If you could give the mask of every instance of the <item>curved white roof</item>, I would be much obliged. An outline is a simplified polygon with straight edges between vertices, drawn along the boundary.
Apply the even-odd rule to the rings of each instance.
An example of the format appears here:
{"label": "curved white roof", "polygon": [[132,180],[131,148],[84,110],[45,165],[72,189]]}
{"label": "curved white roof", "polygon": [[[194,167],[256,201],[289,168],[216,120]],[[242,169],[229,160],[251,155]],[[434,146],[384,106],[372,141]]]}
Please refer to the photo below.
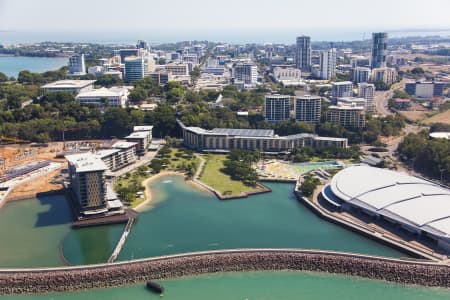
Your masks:
{"label": "curved white roof", "polygon": [[428,135],[432,138],[439,138],[446,139],[450,140],[450,132],[433,132]]}
{"label": "curved white roof", "polygon": [[332,193],[342,200],[370,211],[387,217],[396,221],[445,238],[450,238],[450,190],[425,180],[402,173],[366,166],[353,166],[345,169],[336,174],[332,180],[330,185]]}

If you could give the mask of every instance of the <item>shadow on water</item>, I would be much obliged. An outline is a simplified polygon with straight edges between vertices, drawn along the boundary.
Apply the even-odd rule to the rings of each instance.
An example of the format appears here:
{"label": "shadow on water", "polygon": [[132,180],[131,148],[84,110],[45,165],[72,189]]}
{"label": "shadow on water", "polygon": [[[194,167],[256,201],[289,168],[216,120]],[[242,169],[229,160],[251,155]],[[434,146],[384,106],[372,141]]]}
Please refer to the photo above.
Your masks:
{"label": "shadow on water", "polygon": [[68,200],[64,195],[46,195],[44,196],[38,196],[37,198],[41,205],[48,207],[48,210],[38,213],[36,222],[35,227],[41,227],[59,225],[71,223],[73,219]]}

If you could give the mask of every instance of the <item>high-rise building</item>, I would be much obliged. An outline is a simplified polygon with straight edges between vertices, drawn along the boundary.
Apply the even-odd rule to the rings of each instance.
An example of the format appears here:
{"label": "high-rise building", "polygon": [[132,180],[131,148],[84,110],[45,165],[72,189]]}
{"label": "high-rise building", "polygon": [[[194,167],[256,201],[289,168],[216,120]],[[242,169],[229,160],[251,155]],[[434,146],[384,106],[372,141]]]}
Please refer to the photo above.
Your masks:
{"label": "high-rise building", "polygon": [[331,99],[333,104],[337,104],[337,99],[343,97],[352,97],[353,95],[353,83],[349,81],[345,81],[341,82],[338,82],[332,83]]}
{"label": "high-rise building", "polygon": [[356,83],[368,82],[370,81],[371,69],[366,67],[355,67],[353,71],[353,82]]}
{"label": "high-rise building", "polygon": [[290,118],[290,107],[291,97],[286,95],[268,95],[265,97],[264,110],[264,114],[266,121],[271,122],[277,122],[291,119]]}
{"label": "high-rise building", "polygon": [[121,61],[121,63],[125,63],[125,61],[126,57],[133,56],[139,56],[140,52],[140,50],[138,49],[120,49],[119,52],[120,57]]}
{"label": "high-rise building", "polygon": [[358,84],[358,96],[365,99],[366,101],[366,110],[369,112],[373,113],[375,112],[374,105],[375,85],[374,84],[370,84],[366,82],[364,82]]}
{"label": "high-rise building", "polygon": [[382,68],[386,67],[387,42],[387,37],[388,39],[387,33],[380,32],[378,33],[373,33],[372,36],[372,54],[371,67],[374,68]]}
{"label": "high-rise building", "polygon": [[136,46],[137,49],[142,49],[149,50],[149,47],[146,41],[142,40],[138,40]]}
{"label": "high-rise building", "polygon": [[326,120],[331,123],[338,124],[344,127],[357,128],[364,128],[366,120],[365,119],[365,114],[364,107],[360,106],[346,105],[342,103],[338,105],[333,105],[328,108],[326,115]]}
{"label": "high-rise building", "polygon": [[303,71],[310,71],[311,61],[311,41],[309,36],[299,36],[296,40],[296,53],[295,57],[296,61],[296,66]]}
{"label": "high-rise building", "polygon": [[93,154],[89,152],[86,153],[69,155],[66,156],[69,167],[71,189],[77,202],[80,213],[82,214],[88,211],[93,211],[96,213],[103,213],[108,211],[106,203],[106,187],[104,174],[107,168],[104,162]]}
{"label": "high-rise building", "polygon": [[241,63],[234,65],[232,71],[232,76],[235,81],[239,81],[242,82],[247,85],[255,85],[257,82],[257,66],[251,63]]}
{"label": "high-rise building", "polygon": [[295,102],[295,120],[310,123],[315,124],[319,123],[321,115],[321,97],[315,96],[306,95],[304,96],[296,97]]}
{"label": "high-rise building", "polygon": [[320,78],[324,80],[330,80],[336,73],[336,50],[337,49],[333,48],[328,50],[320,52],[319,76]]}
{"label": "high-rise building", "polygon": [[74,75],[85,75],[86,73],[84,54],[76,54],[69,57],[69,61],[68,65],[69,69],[69,74]]}
{"label": "high-rise building", "polygon": [[126,82],[132,82],[144,78],[145,71],[144,64],[144,60],[142,56],[130,56],[125,58],[125,72],[124,77]]}

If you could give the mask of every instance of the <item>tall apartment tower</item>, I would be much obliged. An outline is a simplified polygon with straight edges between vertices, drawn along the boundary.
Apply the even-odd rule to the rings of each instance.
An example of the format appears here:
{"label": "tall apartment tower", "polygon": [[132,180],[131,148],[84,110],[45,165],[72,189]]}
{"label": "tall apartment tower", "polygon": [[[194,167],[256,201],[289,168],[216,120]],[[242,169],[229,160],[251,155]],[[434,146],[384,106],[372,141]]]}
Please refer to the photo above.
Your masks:
{"label": "tall apartment tower", "polygon": [[296,61],[296,67],[302,70],[303,71],[310,71],[311,61],[311,41],[309,36],[299,36],[296,40],[296,53],[295,57]]}
{"label": "tall apartment tower", "polygon": [[336,54],[336,50],[337,49],[333,48],[328,50],[320,52],[320,54],[319,77],[324,80],[330,80],[336,73],[336,61],[337,57]]}
{"label": "tall apartment tower", "polygon": [[386,67],[387,40],[388,37],[387,33],[379,32],[381,33],[373,33],[372,36],[372,54],[371,67],[374,68],[382,68]]}
{"label": "tall apartment tower", "polygon": [[257,70],[257,66],[251,63],[239,63],[241,64],[236,64],[232,69],[232,75],[235,81],[241,81],[245,84],[251,85],[255,85],[257,82],[257,77],[258,75]]}
{"label": "tall apartment tower", "polygon": [[80,213],[83,213],[87,211],[94,211],[98,213],[104,212],[108,210],[106,206],[106,189],[104,173],[107,169],[105,163],[99,158],[93,154],[88,152],[88,153],[68,155],[66,157],[69,167],[71,188],[79,206]]}
{"label": "tall apartment tower", "polygon": [[366,111],[373,113],[375,112],[374,104],[375,86],[374,84],[370,84],[366,82],[362,83],[358,83],[358,97],[363,98],[366,100]]}
{"label": "tall apartment tower", "polygon": [[345,81],[341,82],[338,82],[332,83],[331,99],[333,104],[337,103],[338,98],[347,97],[352,97],[353,95],[353,83],[349,81]]}
{"label": "tall apartment tower", "polygon": [[295,120],[310,123],[315,124],[319,123],[321,115],[321,97],[316,96],[304,95],[306,96],[297,97],[295,100]]}
{"label": "tall apartment tower", "polygon": [[85,75],[86,73],[85,61],[84,54],[76,54],[69,57],[69,61],[68,65],[69,69],[69,73],[72,75]]}
{"label": "tall apartment tower", "polygon": [[290,105],[291,97],[287,95],[268,95],[265,97],[264,110],[264,114],[266,122],[277,122],[291,119],[290,118]]}
{"label": "tall apartment tower", "polygon": [[144,78],[145,70],[144,58],[141,56],[130,56],[125,58],[125,72],[124,77],[126,82],[132,82]]}

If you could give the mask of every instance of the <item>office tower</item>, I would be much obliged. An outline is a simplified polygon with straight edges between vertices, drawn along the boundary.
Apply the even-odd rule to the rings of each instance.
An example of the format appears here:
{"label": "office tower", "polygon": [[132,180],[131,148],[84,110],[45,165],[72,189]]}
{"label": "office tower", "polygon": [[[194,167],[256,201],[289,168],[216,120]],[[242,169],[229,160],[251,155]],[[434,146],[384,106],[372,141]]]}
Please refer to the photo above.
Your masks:
{"label": "office tower", "polygon": [[366,101],[366,110],[369,112],[374,113],[375,111],[374,106],[374,102],[375,88],[374,84],[370,84],[365,82],[363,83],[359,83],[358,86],[358,96],[365,99]]}
{"label": "office tower", "polygon": [[355,67],[353,71],[353,82],[356,83],[368,82],[370,81],[371,69],[366,67]]}
{"label": "office tower", "polygon": [[149,50],[149,47],[146,41],[142,40],[138,40],[136,46],[137,49],[142,49]]}
{"label": "office tower", "polygon": [[342,82],[338,82],[332,83],[331,100],[333,104],[337,104],[337,99],[343,97],[352,97],[353,95],[353,83],[349,81],[346,81]]}
{"label": "office tower", "polygon": [[124,65],[126,57],[133,56],[139,56],[140,52],[139,49],[120,49],[119,52],[121,63],[123,63]]}
{"label": "office tower", "polygon": [[85,63],[84,54],[76,54],[69,57],[69,61],[68,65],[69,69],[69,73],[72,75],[85,75],[86,73]]}
{"label": "office tower", "polygon": [[310,71],[311,61],[311,44],[310,37],[308,36],[298,36],[296,42],[296,57],[295,55],[296,62],[296,66],[303,71]]}
{"label": "office tower", "polygon": [[289,120],[290,116],[290,96],[282,95],[268,95],[265,97],[264,110],[264,114],[266,121],[271,122],[277,122],[287,120]]}
{"label": "office tower", "polygon": [[387,33],[379,32],[381,33],[373,33],[372,36],[372,56],[371,67],[374,68],[382,68],[386,67],[386,63],[387,43]]}
{"label": "office tower", "polygon": [[342,103],[330,106],[327,111],[326,116],[326,120],[331,123],[338,124],[344,127],[351,128],[364,128],[366,120],[365,119],[365,112],[364,107],[360,106],[347,105]]}
{"label": "office tower", "polygon": [[253,85],[257,84],[257,66],[251,63],[241,63],[235,65],[232,70],[232,75],[234,80],[244,82],[244,84]]}
{"label": "office tower", "polygon": [[319,77],[324,80],[330,80],[336,73],[336,50],[337,49],[333,48],[328,50],[320,52],[320,54]]}
{"label": "office tower", "polygon": [[126,82],[132,82],[144,78],[145,69],[144,66],[144,61],[143,57],[139,56],[130,56],[125,58],[125,72],[124,77]]}
{"label": "office tower", "polygon": [[304,95],[306,96],[297,97],[295,101],[295,120],[310,123],[315,124],[319,123],[321,115],[321,97],[316,96]]}

